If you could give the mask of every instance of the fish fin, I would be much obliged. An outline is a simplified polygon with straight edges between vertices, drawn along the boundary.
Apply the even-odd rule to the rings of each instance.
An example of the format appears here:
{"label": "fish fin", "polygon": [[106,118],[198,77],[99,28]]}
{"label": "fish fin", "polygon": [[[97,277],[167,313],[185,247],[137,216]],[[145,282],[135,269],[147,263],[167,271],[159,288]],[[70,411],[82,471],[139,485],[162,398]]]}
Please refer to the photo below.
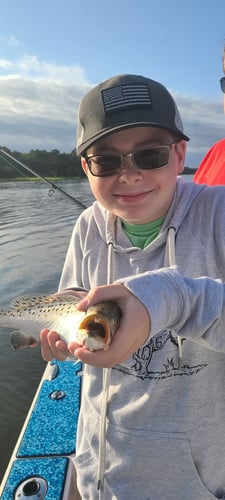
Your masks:
{"label": "fish fin", "polygon": [[42,295],[22,296],[18,297],[11,302],[11,307],[17,310],[24,309],[25,307],[29,307],[41,305],[54,303],[55,304],[65,302],[75,302],[75,297],[71,295],[66,295],[62,297],[57,296],[53,294],[49,295]]}
{"label": "fish fin", "polygon": [[25,334],[19,330],[15,330],[11,333],[10,337],[12,349],[15,350],[25,349],[25,348],[33,346],[33,347],[38,344],[37,340],[33,337]]}

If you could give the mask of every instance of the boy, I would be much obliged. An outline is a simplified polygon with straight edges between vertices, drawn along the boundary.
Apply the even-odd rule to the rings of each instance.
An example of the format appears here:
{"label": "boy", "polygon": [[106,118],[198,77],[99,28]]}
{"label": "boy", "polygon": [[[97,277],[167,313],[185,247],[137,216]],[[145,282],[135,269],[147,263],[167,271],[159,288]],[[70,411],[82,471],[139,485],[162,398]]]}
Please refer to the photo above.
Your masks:
{"label": "boy", "polygon": [[118,301],[123,314],[120,326],[108,350],[91,352],[75,343],[66,346],[55,332],[41,331],[43,356],[47,361],[53,358],[64,359],[71,353],[81,359],[85,365],[75,464],[78,476],[78,486],[82,499],[155,500],[208,500],[214,498],[225,498],[225,390],[225,310],[224,303],[225,259],[225,193],[223,187],[211,188],[177,179],[184,167],[187,137],[184,133],[178,109],[167,89],[157,82],[137,75],[122,75],[110,79],[91,90],[82,100],[79,113],[77,150],[94,195],[97,201],[80,216],[73,232],[60,283],[60,290],[72,289],[85,296],[79,306],[85,311],[88,305],[104,300]]}

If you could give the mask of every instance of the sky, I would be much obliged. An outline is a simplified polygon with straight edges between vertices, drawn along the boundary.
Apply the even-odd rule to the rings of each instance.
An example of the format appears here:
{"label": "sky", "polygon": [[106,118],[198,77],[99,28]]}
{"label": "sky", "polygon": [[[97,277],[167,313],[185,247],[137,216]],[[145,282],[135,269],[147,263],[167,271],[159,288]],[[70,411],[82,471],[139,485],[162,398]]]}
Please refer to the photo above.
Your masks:
{"label": "sky", "polygon": [[223,110],[223,97],[219,84],[222,73],[222,53],[225,40],[225,0],[40,0],[0,0],[1,29],[0,36],[0,147],[6,147],[13,151],[28,152],[33,149],[50,150],[57,149],[61,152],[71,152],[76,146],[76,126],[78,106],[83,95],[100,82],[116,74],[127,73],[140,74],[159,81],[168,88],[176,101],[182,117],[185,132],[190,138],[185,165],[196,168],[211,145],[225,136],[225,116]]}

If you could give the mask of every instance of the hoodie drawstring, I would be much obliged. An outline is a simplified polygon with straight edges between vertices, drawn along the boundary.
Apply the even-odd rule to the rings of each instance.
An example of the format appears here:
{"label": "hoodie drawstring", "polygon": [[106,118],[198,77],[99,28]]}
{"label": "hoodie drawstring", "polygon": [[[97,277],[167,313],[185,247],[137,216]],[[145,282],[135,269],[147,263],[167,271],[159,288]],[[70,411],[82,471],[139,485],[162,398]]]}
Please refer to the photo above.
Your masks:
{"label": "hoodie drawstring", "polygon": [[[99,453],[98,472],[98,476],[97,488],[99,492],[99,500],[104,500],[104,475],[105,471],[106,451],[106,420],[107,414],[108,394],[110,385],[111,373],[111,368],[103,368],[103,384],[102,393],[101,414],[100,418],[99,439]],[[113,246],[112,242],[108,242],[108,251],[107,274],[107,284],[112,283],[113,279]]]}
{"label": "hoodie drawstring", "polygon": [[[176,231],[174,227],[170,227],[168,231],[168,241],[167,239],[168,245],[168,249],[169,265],[171,266],[175,266],[176,264],[175,251],[175,233]],[[178,369],[180,369],[182,365],[182,338],[181,336],[177,336],[178,346]]]}

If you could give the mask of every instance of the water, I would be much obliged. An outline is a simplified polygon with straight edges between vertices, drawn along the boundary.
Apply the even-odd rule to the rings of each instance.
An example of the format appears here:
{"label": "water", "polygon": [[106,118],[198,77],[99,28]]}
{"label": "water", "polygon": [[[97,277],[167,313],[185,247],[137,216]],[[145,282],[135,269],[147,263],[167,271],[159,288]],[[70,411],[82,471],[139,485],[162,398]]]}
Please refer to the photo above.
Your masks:
{"label": "water", "polygon": [[[8,307],[13,298],[22,295],[34,293],[50,293],[56,291],[73,226],[82,209],[56,190],[52,196],[48,196],[49,188],[44,182],[29,182],[23,181],[18,183],[6,183],[0,184],[0,231],[1,237],[0,254],[0,270],[1,282],[0,309]],[[12,452],[46,364],[42,359],[39,348],[16,352],[11,351],[9,329],[0,329],[0,447],[0,481],[5,470]],[[86,180],[73,180],[58,183],[63,189],[86,205],[90,205],[93,199]]]}
{"label": "water", "polygon": [[[73,226],[82,209],[56,190],[53,196],[48,196],[49,188],[44,182],[0,183],[0,221],[1,247],[0,270],[1,282],[0,309],[8,307],[13,298],[22,295],[34,293],[53,293],[57,288],[61,271],[68,246]],[[0,447],[0,481],[5,470],[27,413],[45,367],[45,363],[42,359],[39,348],[16,352],[11,351],[9,336],[9,330],[0,329]],[[88,206],[92,203],[93,199],[86,180],[79,181],[65,181],[58,183],[64,190]],[[192,176],[185,176],[190,181]]]}

